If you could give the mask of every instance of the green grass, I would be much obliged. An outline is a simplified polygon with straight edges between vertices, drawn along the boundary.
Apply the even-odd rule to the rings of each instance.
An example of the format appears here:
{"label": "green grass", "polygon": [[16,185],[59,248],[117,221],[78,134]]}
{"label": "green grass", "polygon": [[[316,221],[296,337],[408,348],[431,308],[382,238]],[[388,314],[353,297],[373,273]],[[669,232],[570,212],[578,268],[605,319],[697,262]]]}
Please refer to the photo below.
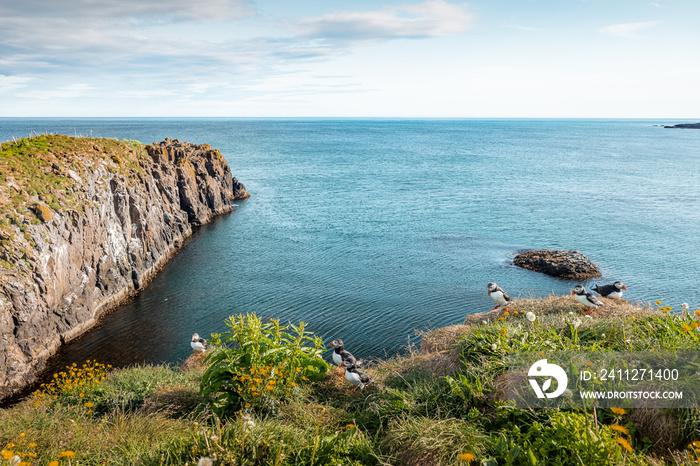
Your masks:
{"label": "green grass", "polygon": [[[377,381],[358,396],[348,394],[348,383],[334,371],[320,381],[297,384],[288,399],[271,410],[241,410],[222,420],[213,414],[209,399],[200,395],[199,386],[204,368],[202,360],[189,360],[183,368],[148,366],[114,371],[103,384],[86,388],[79,403],[27,401],[0,412],[0,446],[18,442],[21,434],[36,444],[37,464],[46,464],[64,450],[73,450],[80,465],[115,464],[196,464],[201,457],[216,455],[216,465],[455,465],[472,454],[480,465],[690,465],[700,449],[686,447],[700,441],[700,410],[630,410],[619,416],[609,410],[559,409],[537,410],[516,408],[499,397],[499,378],[512,354],[543,351],[611,351],[698,350],[698,329],[682,327],[698,321],[697,315],[671,315],[655,309],[610,301],[606,310],[586,320],[572,297],[553,297],[537,300],[519,300],[510,308],[519,315],[481,315],[468,320],[467,324],[436,330],[423,336],[423,351],[367,365],[366,371]],[[523,315],[530,310],[539,316],[533,325]],[[610,425],[621,425],[629,434],[617,433]],[[246,414],[254,425],[246,426]],[[571,323],[581,319],[576,329]]]}

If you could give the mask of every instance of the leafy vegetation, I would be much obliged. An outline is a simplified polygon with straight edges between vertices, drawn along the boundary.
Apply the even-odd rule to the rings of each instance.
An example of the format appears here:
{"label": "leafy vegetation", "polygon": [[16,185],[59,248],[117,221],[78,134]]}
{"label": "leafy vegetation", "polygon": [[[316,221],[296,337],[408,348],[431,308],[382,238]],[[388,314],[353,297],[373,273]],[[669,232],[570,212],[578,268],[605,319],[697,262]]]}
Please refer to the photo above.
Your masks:
{"label": "leafy vegetation", "polygon": [[226,323],[230,330],[222,334],[214,334],[211,343],[214,349],[207,358],[208,367],[202,378],[201,391],[204,396],[215,396],[214,411],[221,416],[232,410],[253,408],[265,411],[274,410],[277,404],[290,396],[298,381],[323,380],[329,365],[319,356],[323,350],[323,340],[306,333],[304,321],[297,325],[281,326],[277,319],[264,324],[256,315],[231,316]]}
{"label": "leafy vegetation", "polygon": [[[424,336],[422,347],[431,352],[411,353],[365,367],[376,382],[357,396],[348,394],[348,383],[318,358],[324,345],[301,324],[284,326],[275,321],[263,323],[254,315],[238,316],[227,321],[228,331],[213,338],[214,348],[206,358],[191,357],[183,368],[139,367],[111,372],[104,381],[84,387],[74,377],[45,404],[31,399],[0,413],[0,447],[16,453],[20,438],[27,438],[24,451],[37,455],[21,457],[32,464],[46,464],[50,461],[85,465],[110,464],[194,465],[209,458],[217,465],[581,465],[692,465],[700,459],[700,409],[653,410],[612,408],[519,409],[502,396],[502,378],[512,354],[547,351],[630,350],[697,350],[699,313],[685,309],[676,314],[659,302],[656,309],[635,307],[625,302],[610,302],[609,309],[588,319],[580,314],[573,297],[552,297],[543,299],[516,301],[506,314],[474,317],[469,324],[437,330]],[[75,458],[58,456],[73,451]],[[75,393],[75,379],[81,391]]]}

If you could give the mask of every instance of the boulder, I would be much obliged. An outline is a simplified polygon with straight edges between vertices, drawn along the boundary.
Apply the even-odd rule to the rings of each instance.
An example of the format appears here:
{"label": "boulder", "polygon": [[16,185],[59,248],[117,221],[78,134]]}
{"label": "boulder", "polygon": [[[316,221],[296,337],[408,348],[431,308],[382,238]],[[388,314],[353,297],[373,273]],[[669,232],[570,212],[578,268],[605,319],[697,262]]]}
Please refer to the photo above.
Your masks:
{"label": "boulder", "polygon": [[597,267],[584,255],[578,251],[566,250],[535,250],[518,253],[512,263],[517,266],[559,278],[583,280],[602,276]]}

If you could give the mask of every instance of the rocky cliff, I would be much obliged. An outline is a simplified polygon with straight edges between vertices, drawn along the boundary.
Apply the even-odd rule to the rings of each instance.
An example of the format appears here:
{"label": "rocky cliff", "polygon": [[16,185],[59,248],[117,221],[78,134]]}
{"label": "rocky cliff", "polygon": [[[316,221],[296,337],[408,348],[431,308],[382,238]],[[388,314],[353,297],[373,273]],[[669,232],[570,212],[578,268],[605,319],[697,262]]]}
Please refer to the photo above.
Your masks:
{"label": "rocky cliff", "polygon": [[233,201],[249,196],[243,185],[234,178],[223,156],[208,145],[197,145],[170,140],[146,146],[139,142],[47,135],[2,144],[0,155],[0,400],[33,381],[47,359],[64,342],[76,337],[93,325],[101,315],[143,286],[192,232],[192,226],[206,223],[215,215],[231,211]]}

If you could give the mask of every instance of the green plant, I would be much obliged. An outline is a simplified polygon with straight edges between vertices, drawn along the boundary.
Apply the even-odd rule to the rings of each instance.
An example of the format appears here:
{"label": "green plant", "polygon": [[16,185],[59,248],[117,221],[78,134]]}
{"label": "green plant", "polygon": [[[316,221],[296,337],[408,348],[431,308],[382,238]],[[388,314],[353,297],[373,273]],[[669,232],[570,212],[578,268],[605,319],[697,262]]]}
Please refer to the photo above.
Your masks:
{"label": "green plant", "polygon": [[305,331],[305,324],[281,326],[278,320],[274,319],[264,324],[255,314],[230,316],[226,323],[230,331],[213,335],[211,345],[215,348],[206,359],[208,365],[201,382],[201,395],[216,397],[212,407],[219,416],[240,408],[253,408],[265,410],[274,410],[275,404],[289,397],[292,389],[300,382],[323,379],[330,366],[319,356],[325,350],[322,339]]}
{"label": "green plant", "polygon": [[623,461],[627,464],[643,464],[639,455],[635,453],[629,441],[609,426],[595,426],[592,419],[584,414],[576,412],[554,411],[546,423],[534,422],[528,426],[513,427],[502,431],[491,446],[491,453],[498,464],[513,465],[519,464],[532,465],[542,464],[563,466],[570,465],[617,464]]}

